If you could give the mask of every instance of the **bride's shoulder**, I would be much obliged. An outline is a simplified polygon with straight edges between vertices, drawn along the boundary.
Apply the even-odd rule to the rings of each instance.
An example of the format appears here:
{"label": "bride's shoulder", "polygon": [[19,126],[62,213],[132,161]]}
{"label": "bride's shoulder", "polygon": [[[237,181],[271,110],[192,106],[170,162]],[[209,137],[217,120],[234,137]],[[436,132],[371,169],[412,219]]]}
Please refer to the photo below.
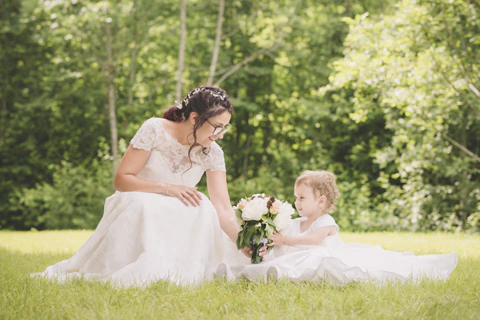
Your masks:
{"label": "bride's shoulder", "polygon": [[143,123],[140,128],[141,129],[151,129],[163,128],[163,122],[161,118],[152,117],[143,122]]}
{"label": "bride's shoulder", "polygon": [[156,137],[159,138],[163,137],[167,131],[169,127],[169,120],[162,118],[153,117],[148,119],[143,123],[142,127],[146,128],[147,130],[152,132],[155,133]]}
{"label": "bride's shoulder", "polygon": [[210,150],[209,154],[213,156],[219,156],[223,157],[224,153],[221,147],[216,142],[212,142],[211,147],[210,145]]}
{"label": "bride's shoulder", "polygon": [[168,121],[162,118],[153,117],[148,119],[144,122],[144,125],[147,125],[155,127],[159,127],[163,128],[165,124],[164,125],[164,121]]}

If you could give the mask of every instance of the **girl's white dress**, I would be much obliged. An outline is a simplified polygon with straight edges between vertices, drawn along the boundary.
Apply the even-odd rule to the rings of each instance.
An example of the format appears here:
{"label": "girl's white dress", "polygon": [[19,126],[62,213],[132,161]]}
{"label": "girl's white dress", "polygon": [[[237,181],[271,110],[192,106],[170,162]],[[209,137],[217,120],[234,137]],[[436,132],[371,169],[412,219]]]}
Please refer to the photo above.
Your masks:
{"label": "girl's white dress", "polygon": [[[197,284],[214,277],[215,270],[222,261],[232,264],[246,264],[250,260],[239,252],[234,244],[221,229],[215,208],[204,194],[200,207],[185,206],[179,199],[159,194],[139,192],[116,192],[105,200],[104,214],[95,231],[86,242],[73,257],[48,267],[43,273],[35,274],[58,280],[82,277],[86,279],[94,279],[108,281],[121,286],[145,285],[161,279],[181,284]],[[159,118],[151,118],[144,123],[130,143],[135,148],[150,151],[150,157],[138,175],[141,179],[195,187],[206,170],[226,170],[222,149],[216,143],[212,143],[209,153],[205,155],[199,146],[193,149],[191,154],[192,164],[188,156],[189,146],[182,145],[168,134]]]}
{"label": "girl's white dress", "polygon": [[329,214],[325,214],[314,221],[308,230],[301,232],[300,223],[305,217],[293,220],[290,229],[287,234],[294,236],[306,236],[318,228],[329,226],[337,226],[337,231],[336,235],[327,236],[321,245],[311,246],[298,246],[294,247],[282,246],[275,247],[266,257],[266,262],[255,265],[236,264],[232,265],[225,263],[221,264],[217,270],[217,275],[230,279],[245,278],[253,280],[261,280],[271,275],[276,278],[288,278],[294,281],[325,281],[337,285],[342,285],[354,281],[374,281],[378,283],[384,283],[391,280],[403,282],[410,279],[416,281],[425,278],[446,280],[455,268],[458,260],[456,253],[423,255],[417,256],[410,252],[397,252],[385,250],[379,246],[350,243],[344,244],[338,234],[339,227]]}

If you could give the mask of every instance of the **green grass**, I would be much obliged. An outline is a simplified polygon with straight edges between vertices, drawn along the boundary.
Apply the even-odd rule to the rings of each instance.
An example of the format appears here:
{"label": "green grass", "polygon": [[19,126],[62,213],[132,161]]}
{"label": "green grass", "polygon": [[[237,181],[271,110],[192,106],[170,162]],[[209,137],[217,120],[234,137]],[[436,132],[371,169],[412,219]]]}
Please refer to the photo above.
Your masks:
{"label": "green grass", "polygon": [[459,264],[447,282],[424,281],[420,284],[392,284],[380,287],[373,284],[354,283],[343,287],[335,287],[322,283],[294,283],[284,280],[274,283],[261,284],[245,281],[230,282],[218,280],[196,287],[181,288],[161,281],[145,289],[114,289],[107,284],[78,281],[62,284],[51,283],[46,280],[28,277],[31,272],[43,271],[47,266],[71,256],[83,243],[92,231],[11,232],[3,231],[0,235],[0,319],[134,319],[166,319],[217,318],[240,319],[302,319],[306,318],[341,319],[480,319],[480,235],[449,234],[371,233],[364,234],[342,233],[343,241],[376,244],[380,244],[387,249],[399,251],[412,251],[417,254],[458,252]]}

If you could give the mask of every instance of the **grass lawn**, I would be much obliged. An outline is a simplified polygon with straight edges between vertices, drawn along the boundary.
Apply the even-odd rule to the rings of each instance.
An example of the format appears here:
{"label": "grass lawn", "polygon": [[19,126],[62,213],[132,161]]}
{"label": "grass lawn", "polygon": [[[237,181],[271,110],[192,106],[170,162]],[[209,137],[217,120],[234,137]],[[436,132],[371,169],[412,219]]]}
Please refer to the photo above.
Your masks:
{"label": "grass lawn", "polygon": [[427,234],[405,233],[369,233],[365,234],[341,233],[344,242],[356,242],[381,245],[387,249],[398,251],[411,251],[417,254],[458,252],[459,264],[447,282],[424,281],[420,284],[390,285],[379,287],[373,284],[351,284],[344,287],[335,287],[322,283],[292,283],[283,279],[276,283],[259,284],[247,281],[230,282],[218,280],[196,287],[181,288],[162,281],[146,289],[113,289],[107,284],[77,281],[61,285],[29,277],[29,273],[43,271],[47,266],[71,256],[83,243],[92,231],[1,232],[0,237],[0,319],[145,319],[149,318],[156,319],[224,318],[233,319],[302,319],[306,318],[337,319],[480,319],[480,235],[448,234],[439,233]]}

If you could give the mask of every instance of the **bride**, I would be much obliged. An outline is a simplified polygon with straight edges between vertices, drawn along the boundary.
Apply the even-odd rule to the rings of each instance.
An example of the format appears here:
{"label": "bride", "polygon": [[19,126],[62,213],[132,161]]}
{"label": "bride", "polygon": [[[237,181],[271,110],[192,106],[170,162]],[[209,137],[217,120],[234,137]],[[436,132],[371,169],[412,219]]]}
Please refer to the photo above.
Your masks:
{"label": "bride", "polygon": [[[121,286],[142,286],[160,280],[172,281],[178,284],[198,284],[213,277],[217,266],[221,263],[238,264],[248,263],[249,248],[245,248],[242,255],[234,245],[239,229],[235,222],[227,188],[225,163],[222,150],[215,140],[222,139],[230,127],[229,123],[233,110],[228,96],[222,89],[210,86],[202,86],[193,90],[178,104],[171,107],[164,114],[163,118],[151,118],[143,124],[132,140],[119,166],[114,179],[115,193],[105,200],[104,214],[95,231],[74,256],[49,267],[43,273],[37,274],[51,279],[62,280],[80,277],[108,281]],[[209,199],[194,187],[206,171]]]}

